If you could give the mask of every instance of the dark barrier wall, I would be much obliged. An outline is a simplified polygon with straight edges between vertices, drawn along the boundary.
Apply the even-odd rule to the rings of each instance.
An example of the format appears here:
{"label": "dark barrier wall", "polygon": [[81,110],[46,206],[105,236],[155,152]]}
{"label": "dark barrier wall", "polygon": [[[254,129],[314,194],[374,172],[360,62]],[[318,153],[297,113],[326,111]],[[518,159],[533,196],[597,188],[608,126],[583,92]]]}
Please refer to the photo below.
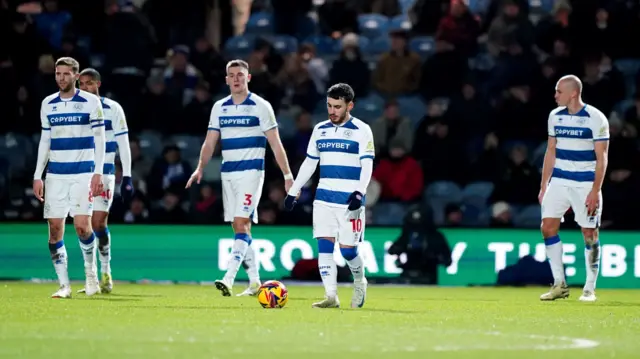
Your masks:
{"label": "dark barrier wall", "polygon": [[[110,229],[112,236],[112,263],[114,278],[118,280],[133,280],[212,281],[222,276],[233,241],[233,233],[228,226],[182,226],[112,225]],[[452,249],[453,265],[440,269],[439,284],[444,286],[487,285],[496,283],[497,271],[517,261],[519,257],[532,253],[537,260],[545,260],[545,251],[538,230],[456,229],[442,229]],[[1,224],[0,229],[0,279],[54,279],[55,275],[49,257],[46,224]],[[278,279],[288,275],[298,259],[315,257],[318,253],[309,227],[287,227],[257,226],[254,231],[254,245],[263,279]],[[640,288],[640,232],[604,232],[601,237],[602,256],[598,288]],[[396,267],[396,257],[386,254],[386,250],[401,232],[398,228],[367,228],[365,241],[360,248],[365,257],[368,277],[397,277],[401,271]],[[585,277],[583,245],[580,233],[576,231],[562,233],[566,271],[569,284],[582,285]],[[84,278],[82,258],[73,227],[68,225],[64,236],[69,256],[70,277],[77,280]],[[336,252],[339,265],[345,265],[342,257]],[[247,279],[242,269],[238,279]]]}

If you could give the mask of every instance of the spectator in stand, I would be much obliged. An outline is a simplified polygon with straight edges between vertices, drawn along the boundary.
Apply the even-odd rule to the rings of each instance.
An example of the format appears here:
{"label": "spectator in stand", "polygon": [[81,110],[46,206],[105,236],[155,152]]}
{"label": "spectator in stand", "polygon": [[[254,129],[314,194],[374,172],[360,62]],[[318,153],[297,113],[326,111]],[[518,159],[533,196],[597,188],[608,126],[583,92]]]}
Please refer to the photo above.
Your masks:
{"label": "spectator in stand", "polygon": [[150,197],[154,199],[161,198],[164,192],[173,187],[174,194],[182,195],[183,191],[188,179],[192,172],[191,166],[181,158],[181,153],[178,147],[174,145],[166,146],[161,158],[156,161],[153,166],[147,182],[148,184]]}
{"label": "spectator in stand", "polygon": [[373,85],[376,90],[387,96],[395,96],[414,93],[418,88],[420,80],[421,68],[421,59],[419,55],[408,48],[408,32],[401,30],[390,31],[391,45],[391,50],[383,54],[378,62],[373,75]]}
{"label": "spectator in stand", "polygon": [[330,70],[329,75],[330,83],[348,83],[353,89],[356,95],[356,99],[364,97],[369,94],[371,81],[371,72],[367,64],[362,58],[362,54],[358,44],[358,35],[352,33],[348,33],[342,39],[342,49],[339,58],[335,60]]}
{"label": "spectator in stand", "polygon": [[418,162],[410,156],[405,142],[401,139],[397,138],[390,142],[388,156],[380,161],[373,173],[373,178],[381,185],[382,189],[380,197],[380,201],[401,201],[406,203],[416,201],[420,199],[423,191],[424,183],[422,170]]}
{"label": "spectator in stand", "polygon": [[537,204],[536,192],[539,188],[541,178],[539,172],[528,161],[528,150],[524,145],[518,144],[511,149],[506,166],[501,174],[501,177],[495,185],[495,189],[492,195],[493,202],[502,201],[512,204],[521,205]]}
{"label": "spectator in stand", "polygon": [[209,84],[206,82],[201,80],[196,85],[194,91],[194,96],[190,103],[184,108],[182,126],[182,132],[194,135],[201,135],[203,130],[206,129],[210,119],[211,110],[214,103],[209,90]]}
{"label": "spectator in stand", "polygon": [[398,102],[394,98],[386,101],[383,116],[375,120],[371,125],[374,141],[376,148],[376,157],[381,156],[385,156],[389,151],[389,145],[395,141],[401,141],[407,150],[413,147],[413,125],[409,119],[400,115]]}
{"label": "spectator in stand", "polygon": [[477,39],[480,33],[480,27],[478,22],[470,12],[466,4],[461,0],[452,0],[450,4],[450,9],[448,14],[440,20],[437,31],[435,36],[437,40],[446,42],[452,45],[454,50],[462,57],[467,58],[474,55],[477,49]]}

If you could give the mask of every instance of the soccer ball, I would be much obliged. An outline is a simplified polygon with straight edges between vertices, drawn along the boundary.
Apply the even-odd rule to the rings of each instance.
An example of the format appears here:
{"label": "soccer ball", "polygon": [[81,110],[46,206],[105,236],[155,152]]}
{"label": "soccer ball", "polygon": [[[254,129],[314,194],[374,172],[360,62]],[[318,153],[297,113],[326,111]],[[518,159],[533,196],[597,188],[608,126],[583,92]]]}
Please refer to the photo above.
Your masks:
{"label": "soccer ball", "polygon": [[257,297],[259,302],[263,308],[282,308],[287,304],[288,300],[288,291],[285,285],[278,281],[274,280],[270,280],[262,284],[258,291]]}

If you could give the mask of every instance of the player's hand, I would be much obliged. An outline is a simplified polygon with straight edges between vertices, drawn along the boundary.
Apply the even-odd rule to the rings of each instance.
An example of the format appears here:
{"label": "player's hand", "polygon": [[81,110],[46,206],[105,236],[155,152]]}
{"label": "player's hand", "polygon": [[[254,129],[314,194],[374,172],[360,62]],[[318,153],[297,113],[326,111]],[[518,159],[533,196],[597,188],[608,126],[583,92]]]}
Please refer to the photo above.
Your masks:
{"label": "player's hand", "polygon": [[294,181],[292,180],[285,180],[285,191],[287,194],[293,185]]}
{"label": "player's hand", "polygon": [[287,194],[284,200],[284,209],[287,211],[292,211],[295,206],[297,203],[298,196],[295,196],[295,197],[289,194]]}
{"label": "player's hand", "polygon": [[193,183],[196,182],[194,183],[200,184],[203,174],[203,173],[202,169],[198,168],[196,168],[196,169],[191,176],[187,183],[185,188],[190,188]]}
{"label": "player's hand", "polygon": [[102,175],[100,174],[93,174],[91,181],[91,187],[90,185],[91,192],[94,197],[99,196],[103,193],[103,188]]}
{"label": "player's hand", "polygon": [[33,182],[33,191],[34,195],[40,202],[44,202],[43,193],[44,195],[44,188],[43,181],[40,179],[34,179]]}
{"label": "player's hand", "polygon": [[595,216],[595,215],[600,204],[599,191],[597,191],[591,190],[588,195],[585,202],[585,206],[587,207],[587,212],[588,216]]}
{"label": "player's hand", "polygon": [[355,211],[359,209],[362,205],[363,194],[362,193],[358,191],[354,191],[349,197],[347,201],[349,211]]}
{"label": "player's hand", "polygon": [[542,201],[546,192],[547,188],[547,186],[542,186],[539,193],[538,198],[539,204],[542,204]]}
{"label": "player's hand", "polygon": [[124,203],[129,203],[132,199],[135,192],[132,181],[132,178],[129,176],[127,176],[122,178],[121,189],[121,193],[122,199]]}

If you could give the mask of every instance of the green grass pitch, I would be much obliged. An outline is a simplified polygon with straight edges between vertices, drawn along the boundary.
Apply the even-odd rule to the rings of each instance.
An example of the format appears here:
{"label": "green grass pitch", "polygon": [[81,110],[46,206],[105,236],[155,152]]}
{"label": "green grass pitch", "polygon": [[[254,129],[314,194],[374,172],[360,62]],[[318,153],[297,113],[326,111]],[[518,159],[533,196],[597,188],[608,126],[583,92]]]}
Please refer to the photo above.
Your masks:
{"label": "green grass pitch", "polygon": [[[640,292],[629,290],[598,290],[599,301],[595,303],[578,303],[579,288],[573,289],[569,299],[552,302],[539,302],[538,297],[546,288],[458,288],[370,286],[365,308],[350,309],[351,287],[338,288],[344,309],[311,309],[311,303],[323,295],[321,286],[290,286],[290,301],[284,309],[263,309],[253,297],[223,297],[211,286],[185,285],[138,285],[117,283],[112,294],[89,297],[75,293],[72,300],[50,299],[49,295],[57,289],[55,284],[35,284],[15,282],[0,282],[0,358],[107,358],[114,359],[137,358],[254,358],[258,357],[297,358],[410,358],[563,358],[640,358]],[[81,284],[74,284],[74,291],[81,288]],[[235,292],[244,288],[236,285]]]}

